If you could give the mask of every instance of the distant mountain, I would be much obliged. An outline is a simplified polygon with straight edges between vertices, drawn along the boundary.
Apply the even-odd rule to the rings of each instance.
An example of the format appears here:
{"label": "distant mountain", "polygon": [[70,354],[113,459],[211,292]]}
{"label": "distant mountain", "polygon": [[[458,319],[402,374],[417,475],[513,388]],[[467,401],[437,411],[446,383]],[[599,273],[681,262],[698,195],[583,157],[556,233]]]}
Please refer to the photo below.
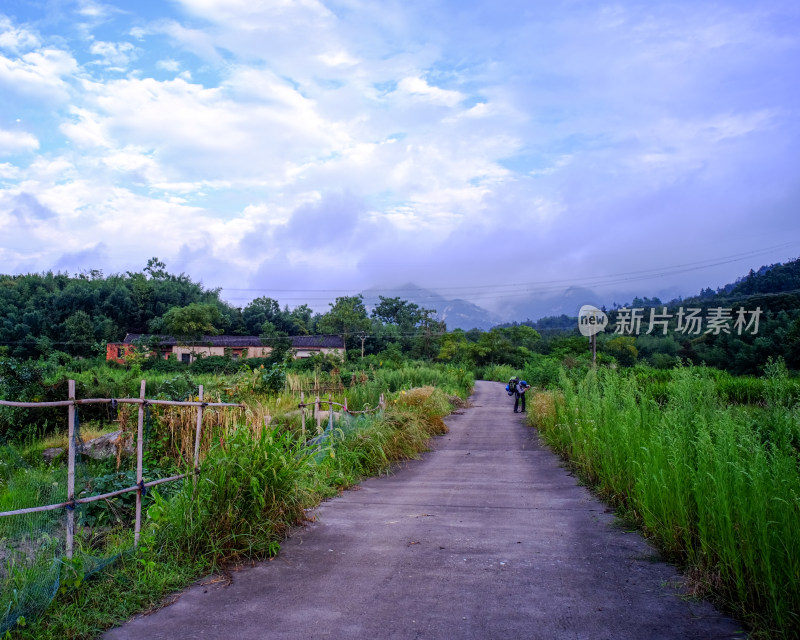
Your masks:
{"label": "distant mountain", "polygon": [[[438,319],[444,320],[450,330],[457,328],[467,330],[474,328],[486,330],[501,324],[534,322],[544,318],[559,325],[566,321],[561,316],[569,319],[577,317],[580,307],[586,304],[602,307],[610,303],[590,289],[579,287],[570,287],[561,293],[546,296],[532,295],[521,299],[516,297],[501,301],[494,312],[462,299],[448,299],[432,290],[410,283],[398,287],[384,289],[374,288],[362,292],[368,311],[379,302],[378,296],[396,297],[416,303],[421,307],[436,310]],[[800,289],[800,259],[786,263],[764,266],[731,283],[714,290],[710,288],[704,290],[697,296],[684,299],[676,299],[664,304],[671,306],[701,301],[704,306],[717,301],[721,304],[736,298],[755,296],[774,296],[779,293],[792,294],[792,301]],[[787,304],[791,306],[795,302],[773,300],[767,307]],[[629,301],[622,306],[631,306]]]}
{"label": "distant mountain", "polygon": [[569,317],[577,317],[580,307],[586,304],[590,304],[599,307],[608,302],[589,289],[580,287],[570,287],[563,292],[544,297],[535,295],[519,300],[511,299],[501,307],[498,313],[506,322],[516,321],[537,320],[544,317],[548,317],[565,315]]}
{"label": "distant mountain", "polygon": [[602,306],[605,301],[588,288],[570,287],[562,293],[544,297],[532,296],[521,299],[510,298],[502,303],[496,312],[490,311],[474,303],[461,299],[449,299],[432,290],[410,283],[394,288],[381,289],[375,288],[363,291],[365,304],[370,311],[379,301],[379,296],[388,297],[397,297],[417,304],[421,307],[436,310],[438,319],[446,321],[448,329],[460,328],[466,330],[474,328],[486,330],[503,323],[519,322],[547,317],[564,315],[576,317],[581,306],[587,304]]}
{"label": "distant mountain", "polygon": [[379,295],[386,298],[398,297],[418,305],[423,308],[435,310],[438,319],[446,322],[448,330],[457,329],[469,330],[475,328],[487,330],[503,321],[501,317],[471,302],[461,299],[449,299],[431,290],[410,283],[394,288],[380,289],[376,288],[365,290],[363,294],[366,307],[370,310],[379,303]]}

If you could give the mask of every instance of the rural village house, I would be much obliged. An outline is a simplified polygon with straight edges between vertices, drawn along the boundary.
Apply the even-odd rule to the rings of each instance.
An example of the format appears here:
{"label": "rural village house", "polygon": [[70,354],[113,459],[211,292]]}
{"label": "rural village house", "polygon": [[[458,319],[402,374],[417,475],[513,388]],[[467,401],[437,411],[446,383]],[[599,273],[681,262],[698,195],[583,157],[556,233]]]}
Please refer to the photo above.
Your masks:
{"label": "rural village house", "polygon": [[[153,345],[153,355],[166,360],[172,355],[180,361],[188,363],[199,357],[230,355],[233,359],[240,358],[269,357],[273,347],[264,345],[259,336],[235,336],[231,335],[205,336],[196,342],[182,343],[170,336],[152,336],[144,334],[134,334],[128,333],[122,342],[107,343],[106,360],[123,363],[126,356],[133,351],[140,341],[149,341],[153,338],[158,338],[158,343]],[[324,354],[333,353],[344,355],[345,351],[344,339],[340,336],[290,336],[291,346],[295,359],[306,358],[318,353]]]}

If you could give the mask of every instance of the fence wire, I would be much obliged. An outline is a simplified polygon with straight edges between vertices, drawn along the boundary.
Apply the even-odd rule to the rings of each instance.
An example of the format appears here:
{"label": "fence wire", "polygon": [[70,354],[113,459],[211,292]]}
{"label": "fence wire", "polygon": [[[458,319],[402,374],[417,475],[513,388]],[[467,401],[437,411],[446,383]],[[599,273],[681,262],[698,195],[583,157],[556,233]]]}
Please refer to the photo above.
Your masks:
{"label": "fence wire", "polygon": [[[149,487],[158,483],[162,495],[181,490],[178,481],[194,477],[194,472],[175,476],[148,463],[151,458],[147,453],[154,422],[150,405],[192,406],[197,408],[194,468],[198,465],[197,449],[205,406],[225,407],[242,406],[229,403],[204,403],[202,385],[199,389],[199,401],[144,400],[144,380],[139,399],[109,400],[100,399],[74,400],[74,385],[69,401],[57,404],[69,407],[75,440],[48,466],[30,464],[11,446],[0,447],[0,576],[0,636],[23,620],[33,619],[44,611],[63,585],[76,585],[135,548],[139,530],[140,514],[150,505]],[[109,458],[107,450],[99,461],[87,447],[80,429],[79,404],[107,402],[116,410],[118,403],[139,404],[138,436],[123,429],[116,441],[116,455]],[[70,454],[74,460],[74,499],[70,495]],[[48,403],[24,403],[44,407]],[[27,509],[32,511],[11,514],[7,513]],[[1,401],[7,405],[24,404]]]}
{"label": "fence wire", "polygon": [[[4,517],[0,518],[0,634],[4,634],[23,619],[30,620],[42,613],[58,592],[63,580],[74,583],[100,570],[118,558],[121,553],[97,553],[105,547],[100,542],[114,526],[122,524],[127,511],[124,495],[108,500]],[[46,468],[31,465],[10,447],[4,447],[2,465],[11,465],[15,472],[9,477],[0,506],[0,510],[6,511],[67,502],[67,466],[59,464]],[[87,454],[80,428],[79,413],[76,409],[75,431],[76,445],[75,476],[75,494],[77,498],[93,495],[107,482],[112,483],[113,477],[126,478],[135,472],[135,459],[130,456],[121,456],[119,468],[105,476],[95,476],[92,461]],[[73,510],[76,525],[75,554],[72,560],[66,560],[66,518],[69,509]]]}

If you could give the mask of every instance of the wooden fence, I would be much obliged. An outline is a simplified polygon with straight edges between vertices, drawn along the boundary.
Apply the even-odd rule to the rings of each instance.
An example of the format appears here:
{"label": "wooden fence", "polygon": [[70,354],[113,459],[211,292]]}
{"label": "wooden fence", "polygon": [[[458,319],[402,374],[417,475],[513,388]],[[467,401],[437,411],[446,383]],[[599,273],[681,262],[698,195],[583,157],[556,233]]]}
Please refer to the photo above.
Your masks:
{"label": "wooden fence", "polygon": [[306,418],[304,409],[309,406],[314,407],[314,415],[316,422],[317,433],[321,432],[322,404],[327,404],[329,408],[329,425],[333,427],[334,414],[333,407],[338,406],[342,408],[343,413],[354,415],[371,413],[385,409],[385,403],[384,394],[380,395],[378,406],[370,409],[368,404],[367,409],[360,411],[352,411],[348,409],[346,397],[343,403],[337,403],[332,401],[332,397],[330,394],[327,400],[322,399],[317,395],[313,403],[306,403],[304,392],[300,392],[300,402],[298,405],[301,415],[301,434],[305,438],[306,429],[305,420]]}
{"label": "wooden fence", "polygon": [[[67,516],[66,529],[66,557],[72,559],[74,544],[74,510],[76,505],[97,501],[136,491],[136,503],[134,537],[134,547],[138,546],[141,528],[142,498],[145,490],[150,487],[179,480],[191,475],[195,476],[199,470],[199,451],[204,407],[236,407],[243,408],[244,404],[203,402],[204,393],[203,386],[199,386],[198,401],[174,401],[150,399],[145,398],[146,380],[141,381],[139,398],[113,399],[117,403],[138,404],[138,417],[136,454],[137,460],[136,485],[108,493],[75,499],[75,464],[77,451],[75,430],[76,420],[76,406],[90,404],[111,404],[112,398],[75,399],[75,380],[68,380],[68,399],[63,401],[43,402],[17,402],[0,400],[2,406],[37,408],[66,406],[68,410],[68,463],[67,500],[61,503],[15,510],[0,513],[0,517],[60,509],[65,507]],[[187,406],[197,406],[197,415],[192,472],[145,482],[143,476],[143,433],[145,408],[149,405]]]}

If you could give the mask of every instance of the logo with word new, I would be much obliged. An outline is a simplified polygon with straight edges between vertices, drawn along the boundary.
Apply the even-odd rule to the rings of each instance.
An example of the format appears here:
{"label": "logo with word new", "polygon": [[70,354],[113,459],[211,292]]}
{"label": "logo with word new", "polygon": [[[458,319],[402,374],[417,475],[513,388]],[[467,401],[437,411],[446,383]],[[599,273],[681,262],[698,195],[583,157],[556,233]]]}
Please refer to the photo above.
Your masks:
{"label": "logo with word new", "polygon": [[608,323],[608,317],[603,311],[591,305],[584,305],[579,309],[578,322],[580,332],[583,336],[590,337],[605,330]]}

